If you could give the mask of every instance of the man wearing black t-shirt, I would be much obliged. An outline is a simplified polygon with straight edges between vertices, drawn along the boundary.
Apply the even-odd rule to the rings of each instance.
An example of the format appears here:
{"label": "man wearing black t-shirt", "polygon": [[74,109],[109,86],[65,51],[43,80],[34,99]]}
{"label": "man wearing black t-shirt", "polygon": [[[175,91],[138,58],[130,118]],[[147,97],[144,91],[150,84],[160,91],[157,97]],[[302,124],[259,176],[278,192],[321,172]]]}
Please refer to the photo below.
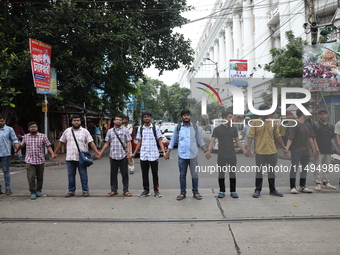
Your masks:
{"label": "man wearing black t-shirt", "polygon": [[230,191],[230,196],[234,198],[238,198],[238,194],[236,192],[236,155],[234,145],[234,140],[244,153],[247,153],[241,142],[238,136],[237,128],[231,125],[233,116],[231,112],[222,112],[222,118],[226,120],[226,123],[218,126],[213,131],[212,137],[206,154],[206,158],[209,159],[211,158],[211,151],[217,138],[218,141],[218,154],[217,163],[219,167],[219,174],[218,179],[220,191],[217,198],[223,198],[225,195],[225,172],[229,171]]}
{"label": "man wearing black t-shirt", "polygon": [[312,149],[315,156],[316,154],[314,143],[314,133],[310,124],[306,121],[308,118],[299,108],[296,112],[298,118],[297,121],[297,125],[289,129],[288,134],[287,149],[291,151],[291,157],[290,180],[290,192],[293,194],[297,194],[296,183],[296,173],[300,171],[300,187],[299,191],[305,193],[312,193],[312,191],[306,187],[306,181],[307,173],[308,169],[306,168],[309,163],[310,157],[310,146]]}
{"label": "man wearing black t-shirt", "polygon": [[313,124],[313,129],[315,136],[315,145],[318,155],[314,157],[315,172],[314,170],[315,190],[320,192],[322,188],[331,189],[335,189],[337,188],[329,183],[329,167],[331,162],[332,146],[339,152],[339,148],[336,145],[335,141],[333,140],[335,136],[334,130],[334,126],[328,122],[328,112],[324,109],[320,109],[318,112],[319,121]]}

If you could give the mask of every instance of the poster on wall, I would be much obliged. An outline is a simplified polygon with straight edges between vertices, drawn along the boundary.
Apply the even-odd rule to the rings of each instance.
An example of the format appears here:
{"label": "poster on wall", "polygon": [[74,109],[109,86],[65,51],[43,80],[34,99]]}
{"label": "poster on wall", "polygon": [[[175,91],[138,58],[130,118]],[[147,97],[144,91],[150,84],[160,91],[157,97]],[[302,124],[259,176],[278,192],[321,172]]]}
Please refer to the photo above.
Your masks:
{"label": "poster on wall", "polygon": [[231,85],[240,86],[248,86],[248,80],[247,82],[248,74],[248,65],[247,60],[239,60],[231,59],[230,62],[230,83]]}
{"label": "poster on wall", "polygon": [[50,76],[51,57],[52,51],[52,46],[37,40],[31,39],[30,37],[29,42],[30,46],[31,62],[32,73],[34,82],[34,86],[37,88],[46,89],[50,90],[50,81],[51,83]]}
{"label": "poster on wall", "polygon": [[310,91],[340,91],[340,49],[340,43],[328,43],[326,44],[322,44],[307,46],[304,47],[303,52],[303,88],[307,89]]}

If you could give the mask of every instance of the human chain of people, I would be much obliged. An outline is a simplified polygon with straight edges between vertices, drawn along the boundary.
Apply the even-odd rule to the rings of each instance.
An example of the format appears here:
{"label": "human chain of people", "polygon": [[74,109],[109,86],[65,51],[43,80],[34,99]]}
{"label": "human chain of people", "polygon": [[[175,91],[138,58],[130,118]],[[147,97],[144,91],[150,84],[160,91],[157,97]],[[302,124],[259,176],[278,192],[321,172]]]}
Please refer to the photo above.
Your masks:
{"label": "human chain of people", "polygon": [[[290,172],[290,193],[297,194],[298,190],[302,193],[313,193],[306,185],[307,172],[314,173],[315,191],[337,188],[329,183],[329,172],[339,172],[340,168],[339,164],[331,164],[332,146],[339,155],[340,133],[340,121],[335,127],[328,122],[328,112],[322,108],[318,112],[318,121],[314,123],[308,123],[308,117],[299,108],[296,113],[297,117],[296,125],[289,127],[284,135],[280,134],[278,125],[273,125],[267,120],[269,116],[262,116],[257,120],[252,120],[252,126],[245,123],[244,132],[245,140],[244,144],[240,141],[237,128],[231,125],[234,115],[230,112],[222,111],[222,123],[213,129],[210,142],[207,148],[196,124],[192,123],[190,110],[184,109],[180,113],[181,121],[174,129],[169,148],[165,150],[162,140],[162,134],[159,127],[153,124],[152,112],[147,111],[143,112],[141,118],[143,123],[138,128],[136,135],[137,144],[133,151],[131,143],[132,128],[128,124],[127,117],[116,115],[113,120],[113,126],[105,133],[105,142],[99,151],[90,132],[81,126],[83,120],[81,116],[76,114],[71,117],[71,127],[66,128],[59,140],[58,146],[53,150],[47,136],[38,132],[38,123],[33,121],[28,123],[28,133],[19,141],[14,129],[6,125],[5,115],[0,115],[0,157],[5,183],[5,193],[11,196],[10,177],[10,159],[12,145],[15,149],[15,155],[19,156],[22,148],[26,147],[25,159],[27,172],[27,177],[31,201],[42,196],[45,157],[43,152],[46,147],[53,159],[57,157],[61,148],[66,145],[66,164],[68,175],[68,191],[65,197],[69,198],[75,196],[77,170],[80,176],[82,193],[85,198],[90,196],[88,181],[87,166],[82,160],[83,152],[87,152],[90,145],[98,159],[102,158],[104,152],[109,148],[110,176],[110,190],[107,196],[112,197],[118,195],[118,172],[122,175],[123,195],[129,197],[133,196],[129,189],[129,172],[133,173],[133,159],[139,152],[142,177],[143,191],[139,194],[140,198],[149,196],[152,189],[155,197],[161,198],[158,173],[159,161],[159,148],[164,154],[165,161],[169,159],[172,150],[178,143],[178,157],[180,193],[176,198],[179,202],[187,197],[187,171],[189,167],[191,176],[193,197],[198,200],[202,199],[198,186],[198,172],[218,173],[219,192],[217,198],[223,198],[226,194],[225,174],[229,173],[229,190],[231,198],[239,198],[236,189],[236,173],[243,172],[255,172],[255,189],[252,197],[259,198],[262,190],[263,174],[268,172],[269,194],[278,197],[284,197],[275,187],[275,172]],[[217,165],[201,166],[198,161],[199,147],[204,151],[206,160],[210,160],[212,148],[218,139]],[[245,156],[255,155],[255,165],[237,167],[237,161],[234,143],[242,150]],[[291,155],[291,166],[277,165],[277,148],[275,143],[282,147],[285,155]],[[262,104],[258,110],[268,110],[270,105]],[[300,177],[298,189],[296,183],[296,176],[299,171]],[[149,174],[150,168],[152,175],[152,187],[149,181]],[[313,163],[309,163],[312,155]],[[337,143],[333,141],[336,136]]]}

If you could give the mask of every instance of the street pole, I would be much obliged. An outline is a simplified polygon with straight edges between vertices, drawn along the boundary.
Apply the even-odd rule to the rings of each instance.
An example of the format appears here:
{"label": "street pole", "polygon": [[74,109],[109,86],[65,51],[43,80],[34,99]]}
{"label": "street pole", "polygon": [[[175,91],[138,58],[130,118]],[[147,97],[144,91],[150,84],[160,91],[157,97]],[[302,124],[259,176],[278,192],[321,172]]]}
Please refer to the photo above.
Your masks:
{"label": "street pole", "polygon": [[[47,96],[48,95],[44,94],[44,102],[46,106],[46,111],[44,113],[44,132],[47,137],[48,137],[48,105]],[[46,147],[45,148],[45,155],[48,154],[48,151]]]}

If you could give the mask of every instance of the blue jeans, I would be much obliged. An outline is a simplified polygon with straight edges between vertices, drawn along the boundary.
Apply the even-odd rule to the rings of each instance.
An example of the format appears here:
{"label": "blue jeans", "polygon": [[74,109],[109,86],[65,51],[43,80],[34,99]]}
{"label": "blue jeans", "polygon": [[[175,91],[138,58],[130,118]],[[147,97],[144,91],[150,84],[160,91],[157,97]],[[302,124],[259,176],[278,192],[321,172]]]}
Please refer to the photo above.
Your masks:
{"label": "blue jeans", "polygon": [[[4,174],[5,185],[5,189],[10,189],[10,172],[9,168],[10,162],[10,156],[3,156],[5,157],[0,157],[0,161],[2,165],[2,170]],[[0,191],[2,187],[0,183]]]}
{"label": "blue jeans", "polygon": [[180,174],[179,181],[180,179],[180,184],[181,194],[186,194],[186,182],[187,168],[189,165],[192,179],[192,192],[195,194],[199,193],[198,190],[198,174],[195,169],[198,164],[198,162],[197,157],[196,157],[192,159],[185,159],[178,157],[178,163]]}
{"label": "blue jeans", "polygon": [[76,189],[76,177],[75,179],[76,173],[76,168],[78,168],[79,173],[83,191],[87,191],[89,190],[88,185],[88,181],[87,168],[83,166],[79,165],[79,161],[66,161],[67,168],[68,172],[68,188],[69,192],[74,193]]}

